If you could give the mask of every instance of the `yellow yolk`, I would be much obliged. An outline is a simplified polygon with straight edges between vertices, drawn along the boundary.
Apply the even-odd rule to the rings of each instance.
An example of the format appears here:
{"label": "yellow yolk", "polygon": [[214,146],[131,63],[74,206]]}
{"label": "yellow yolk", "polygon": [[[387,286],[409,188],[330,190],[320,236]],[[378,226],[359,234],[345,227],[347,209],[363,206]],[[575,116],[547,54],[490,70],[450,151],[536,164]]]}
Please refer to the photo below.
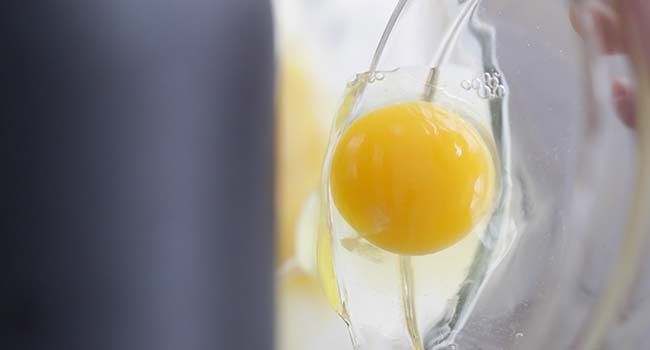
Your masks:
{"label": "yellow yolk", "polygon": [[425,102],[410,102],[385,107],[371,112],[353,122],[344,133],[336,147],[332,160],[330,177],[331,191],[334,203],[345,220],[366,239],[380,248],[403,255],[419,255],[437,252],[461,240],[482,219],[491,211],[495,187],[494,161],[480,134],[464,119],[441,108]]}

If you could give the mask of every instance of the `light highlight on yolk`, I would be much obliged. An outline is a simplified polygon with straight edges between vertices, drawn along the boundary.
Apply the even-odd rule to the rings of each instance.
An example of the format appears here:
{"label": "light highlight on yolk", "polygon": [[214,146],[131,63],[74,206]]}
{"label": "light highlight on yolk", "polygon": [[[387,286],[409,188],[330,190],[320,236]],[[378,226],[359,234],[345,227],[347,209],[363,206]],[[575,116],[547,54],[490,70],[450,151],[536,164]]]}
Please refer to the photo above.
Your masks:
{"label": "light highlight on yolk", "polygon": [[461,240],[491,210],[495,188],[495,176],[494,163],[487,147],[480,135],[466,120],[437,106],[423,102],[410,102],[393,105],[376,110],[354,121],[344,133],[336,147],[332,160],[330,177],[331,191],[334,203],[345,220],[366,239],[383,249],[403,255],[421,255],[439,251]]}

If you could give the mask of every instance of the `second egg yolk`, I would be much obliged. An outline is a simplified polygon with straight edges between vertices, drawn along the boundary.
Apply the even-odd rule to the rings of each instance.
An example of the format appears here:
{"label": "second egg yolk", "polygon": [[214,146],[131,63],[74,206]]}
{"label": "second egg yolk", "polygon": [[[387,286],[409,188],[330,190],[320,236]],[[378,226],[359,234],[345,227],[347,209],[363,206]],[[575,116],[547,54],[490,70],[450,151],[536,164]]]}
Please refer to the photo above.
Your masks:
{"label": "second egg yolk", "polygon": [[345,220],[366,239],[380,248],[403,255],[421,255],[440,251],[461,240],[492,208],[495,189],[495,169],[491,154],[479,133],[464,119],[435,105],[424,102],[408,102],[385,107],[366,114],[355,121],[345,130],[334,151],[330,173],[331,194],[335,205]]}

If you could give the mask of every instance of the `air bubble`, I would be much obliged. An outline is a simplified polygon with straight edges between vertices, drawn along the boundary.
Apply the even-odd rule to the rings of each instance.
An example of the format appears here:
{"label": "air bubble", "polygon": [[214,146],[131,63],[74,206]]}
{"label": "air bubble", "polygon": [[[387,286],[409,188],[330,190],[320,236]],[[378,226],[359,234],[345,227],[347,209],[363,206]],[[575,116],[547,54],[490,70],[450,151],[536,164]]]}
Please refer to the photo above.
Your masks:
{"label": "air bubble", "polygon": [[491,97],[491,92],[488,86],[482,85],[478,90],[478,95],[481,99],[482,98],[486,99]]}
{"label": "air bubble", "polygon": [[475,89],[480,89],[483,84],[479,78],[475,78],[472,82],[472,88]]}
{"label": "air bubble", "polygon": [[450,350],[458,350],[458,346],[455,344],[450,344],[448,348]]}
{"label": "air bubble", "polygon": [[500,83],[499,79],[495,77],[491,77],[488,81],[487,84],[490,88],[494,89],[498,87]]}
{"label": "air bubble", "polygon": [[501,85],[497,87],[495,91],[495,96],[499,98],[500,98],[504,97],[506,93],[505,88],[503,85]]}
{"label": "air bubble", "polygon": [[470,90],[472,87],[472,83],[468,80],[463,80],[461,83],[461,87],[466,90]]}
{"label": "air bubble", "polygon": [[520,338],[521,338],[525,335],[523,333],[519,332],[515,334],[515,337]]}
{"label": "air bubble", "polygon": [[360,75],[358,74],[356,74],[352,80],[347,83],[348,88],[349,87],[353,87],[358,83],[360,79]]}
{"label": "air bubble", "polygon": [[375,81],[375,74],[373,73],[371,74],[367,77],[367,82],[370,83],[374,83]]}
{"label": "air bubble", "polygon": [[379,72],[375,74],[375,77],[377,81],[380,81],[384,80],[385,76],[383,73]]}

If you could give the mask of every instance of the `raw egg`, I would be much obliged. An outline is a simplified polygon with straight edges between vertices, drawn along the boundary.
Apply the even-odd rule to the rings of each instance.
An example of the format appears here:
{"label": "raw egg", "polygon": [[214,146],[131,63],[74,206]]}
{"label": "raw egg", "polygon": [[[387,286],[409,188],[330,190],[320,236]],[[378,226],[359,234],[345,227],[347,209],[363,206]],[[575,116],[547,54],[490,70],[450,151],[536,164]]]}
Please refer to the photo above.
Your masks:
{"label": "raw egg", "polygon": [[336,146],[331,160],[330,189],[334,204],[346,222],[364,238],[382,249],[402,255],[424,255],[442,250],[459,241],[472,231],[473,227],[492,212],[496,185],[495,162],[485,140],[473,125],[458,115],[428,102],[407,102],[380,108],[358,118],[345,129]]}

